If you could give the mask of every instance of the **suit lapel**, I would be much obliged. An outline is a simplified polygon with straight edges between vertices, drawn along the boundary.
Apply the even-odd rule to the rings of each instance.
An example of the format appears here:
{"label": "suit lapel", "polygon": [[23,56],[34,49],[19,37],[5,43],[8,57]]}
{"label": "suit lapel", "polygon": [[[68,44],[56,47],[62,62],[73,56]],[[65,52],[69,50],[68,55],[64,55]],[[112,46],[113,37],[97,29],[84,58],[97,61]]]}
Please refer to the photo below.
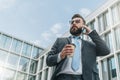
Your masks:
{"label": "suit lapel", "polygon": [[66,38],[68,43],[70,44],[72,42],[71,37],[67,37],[69,38]]}

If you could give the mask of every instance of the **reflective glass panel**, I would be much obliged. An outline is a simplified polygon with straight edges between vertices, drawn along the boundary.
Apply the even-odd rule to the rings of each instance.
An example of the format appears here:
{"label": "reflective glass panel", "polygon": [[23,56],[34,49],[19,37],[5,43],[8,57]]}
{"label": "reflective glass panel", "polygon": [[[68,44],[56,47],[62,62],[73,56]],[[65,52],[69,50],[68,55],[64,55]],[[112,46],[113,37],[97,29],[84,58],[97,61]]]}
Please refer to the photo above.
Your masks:
{"label": "reflective glass panel", "polygon": [[[1,80],[14,80],[15,76],[15,71],[7,69],[3,69],[2,74],[1,72],[2,75]],[[8,74],[9,74],[9,75],[8,76]]]}
{"label": "reflective glass panel", "polygon": [[113,46],[111,36],[111,32],[109,32],[105,34],[105,40],[108,47],[110,48],[111,52],[113,52]]}
{"label": "reflective glass panel", "polygon": [[8,36],[5,35],[1,35],[0,42],[0,46],[3,48],[9,49],[11,42],[12,38]]}
{"label": "reflective glass panel", "polygon": [[19,60],[19,56],[12,54],[11,53],[8,57],[7,66],[13,68],[17,68],[18,60]]}
{"label": "reflective glass panel", "polygon": [[38,76],[38,79],[41,80],[42,76],[42,75],[41,71]]}
{"label": "reflective glass panel", "polygon": [[103,20],[103,16],[102,15],[98,17],[98,23],[99,27],[97,28],[99,28],[99,32],[103,31],[103,25],[104,27]]}
{"label": "reflective glass panel", "polygon": [[24,43],[22,53],[24,55],[30,57],[31,55],[32,46],[26,43]]}
{"label": "reflective glass panel", "polygon": [[43,66],[44,58],[43,56],[40,60],[40,70],[42,70]]}
{"label": "reflective glass panel", "polygon": [[19,72],[17,74],[16,80],[27,80],[27,75],[23,73]]}
{"label": "reflective glass panel", "polygon": [[39,48],[35,47],[34,46],[32,54],[32,58],[38,58],[39,56]]}
{"label": "reflective glass panel", "polygon": [[22,57],[21,57],[19,65],[19,70],[27,72],[28,71],[29,59]]}
{"label": "reflective glass panel", "polygon": [[30,67],[30,71],[28,72],[33,73],[35,74],[36,73],[38,61],[32,60],[31,59]]}
{"label": "reflective glass panel", "polygon": [[7,53],[7,52],[0,50],[0,65],[4,65],[5,62],[8,54]]}
{"label": "reflective glass panel", "polygon": [[36,76],[34,76],[30,75],[28,78],[28,80],[35,80],[36,78]]}
{"label": "reflective glass panel", "polygon": [[0,66],[0,80],[2,79],[2,76],[4,72],[5,71],[3,67]]}
{"label": "reflective glass panel", "polygon": [[44,80],[47,80],[48,76],[48,68],[47,68],[44,73]]}
{"label": "reflective glass panel", "polygon": [[119,20],[119,18],[118,15],[119,17],[118,13],[118,9],[116,5],[112,7],[112,16],[113,24],[117,23]]}
{"label": "reflective glass panel", "polygon": [[18,54],[19,54],[22,46],[22,42],[16,39],[14,39],[12,45],[11,50],[17,53]]}
{"label": "reflective glass panel", "polygon": [[[117,14],[120,14],[120,1],[118,4],[119,13]],[[120,19],[120,16],[119,17]]]}
{"label": "reflective glass panel", "polygon": [[36,59],[37,58],[38,58],[42,50],[43,49],[37,48],[39,47],[34,47],[33,50],[32,54],[32,58]]}
{"label": "reflective glass panel", "polygon": [[119,67],[120,69],[120,52],[118,55],[118,59]]}
{"label": "reflective glass panel", "polygon": [[118,28],[115,28],[115,40],[116,46],[116,50],[120,49],[120,36],[117,35],[120,35],[120,27],[116,27]]}
{"label": "reflective glass panel", "polygon": [[116,72],[116,67],[114,57],[110,57],[112,58],[109,58],[108,63],[109,61],[109,75],[110,79],[108,80],[117,80],[116,77],[117,77]]}
{"label": "reflective glass panel", "polygon": [[103,14],[104,26],[104,30],[107,29],[110,24],[110,20],[109,17],[110,19],[108,12],[106,12]]}
{"label": "reflective glass panel", "polygon": [[93,31],[95,28],[95,20],[92,20],[94,21],[90,22],[90,26]]}
{"label": "reflective glass panel", "polygon": [[108,67],[108,65],[107,60],[103,60],[102,63],[102,72],[103,80],[109,80]]}

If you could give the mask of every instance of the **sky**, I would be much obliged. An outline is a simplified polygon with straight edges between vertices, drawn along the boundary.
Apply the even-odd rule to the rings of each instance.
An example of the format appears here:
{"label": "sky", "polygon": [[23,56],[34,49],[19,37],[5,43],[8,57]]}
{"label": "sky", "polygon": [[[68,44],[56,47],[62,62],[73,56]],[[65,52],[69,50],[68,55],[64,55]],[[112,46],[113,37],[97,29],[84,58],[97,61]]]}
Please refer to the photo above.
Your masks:
{"label": "sky", "polygon": [[69,31],[70,28],[69,21],[73,15],[74,14],[78,13],[85,17],[95,10],[107,1],[108,0],[0,0],[0,32],[3,32],[16,37],[23,40],[33,43],[44,48],[46,48],[51,45],[53,44],[56,39],[57,38],[62,36],[65,32]]}

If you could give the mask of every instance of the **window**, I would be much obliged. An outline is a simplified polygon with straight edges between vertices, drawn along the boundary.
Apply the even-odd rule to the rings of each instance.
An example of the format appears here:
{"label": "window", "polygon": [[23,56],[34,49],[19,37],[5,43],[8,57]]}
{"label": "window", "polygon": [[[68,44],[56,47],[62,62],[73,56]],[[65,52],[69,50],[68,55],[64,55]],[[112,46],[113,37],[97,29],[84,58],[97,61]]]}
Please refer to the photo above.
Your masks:
{"label": "window", "polygon": [[102,72],[103,80],[109,80],[108,69],[108,65],[107,60],[103,60],[102,63]]}
{"label": "window", "polygon": [[38,62],[34,60],[31,60],[30,67],[30,71],[28,72],[35,74],[37,69],[37,64]]}
{"label": "window", "polygon": [[95,30],[95,20],[94,20],[90,22],[89,25],[93,31],[94,28]]}
{"label": "window", "polygon": [[39,57],[39,55],[42,50],[42,49],[39,48],[34,46],[32,54],[32,58],[36,58],[35,59]]}
{"label": "window", "polygon": [[118,61],[119,65],[119,69],[120,67],[120,52],[118,55],[118,60],[119,62]]}
{"label": "window", "polygon": [[17,53],[18,54],[19,54],[22,46],[22,42],[16,39],[14,39],[12,45],[11,50]]}
{"label": "window", "polygon": [[[120,14],[120,1],[118,4],[118,9],[119,13],[117,14]],[[119,17],[120,19],[120,16]]]}
{"label": "window", "polygon": [[40,60],[40,70],[42,70],[43,66],[44,58],[43,56]]}
{"label": "window", "polygon": [[12,38],[8,36],[5,35],[1,35],[0,42],[0,46],[3,48],[9,49],[11,42]]}
{"label": "window", "polygon": [[116,5],[112,7],[112,16],[113,24],[117,23],[119,20],[119,18],[118,15],[119,17],[118,13],[118,9]]}
{"label": "window", "polygon": [[16,80],[27,80],[27,75],[23,73],[19,72],[17,74]]}
{"label": "window", "polygon": [[100,32],[105,30],[109,27],[110,23],[110,19],[108,11],[105,12],[98,17],[98,28]]}
{"label": "window", "polygon": [[[2,74],[2,77],[1,80],[14,80],[15,76],[15,71],[7,69],[3,69],[2,73],[1,72],[0,74]],[[8,74],[10,75],[7,75]]]}
{"label": "window", "polygon": [[110,79],[108,80],[117,80],[116,77],[117,77],[116,72],[116,67],[114,57],[112,57],[108,59],[109,65],[109,69],[108,67],[109,71],[109,75]]}
{"label": "window", "polygon": [[120,49],[120,36],[117,35],[120,35],[120,28],[118,27],[116,28],[115,29],[115,34],[114,32],[115,36],[115,40],[116,46],[116,50]]}
{"label": "window", "polygon": [[19,70],[27,72],[28,71],[29,59],[22,57],[21,57],[19,65]]}
{"label": "window", "polygon": [[108,47],[110,48],[111,52],[113,52],[113,46],[111,36],[111,32],[109,32],[105,34],[105,40]]}
{"label": "window", "polygon": [[44,72],[44,80],[47,80],[48,76],[48,67]]}
{"label": "window", "polygon": [[38,76],[38,80],[41,80],[42,76],[42,72],[40,72]]}
{"label": "window", "polygon": [[0,80],[1,80],[4,70],[4,68],[0,66]]}
{"label": "window", "polygon": [[32,46],[26,43],[24,43],[22,53],[23,54],[26,56],[30,57],[31,55]]}
{"label": "window", "polygon": [[36,76],[34,76],[30,75],[28,78],[28,80],[35,80],[36,78]]}
{"label": "window", "polygon": [[5,62],[7,57],[7,52],[0,50],[0,65],[4,65]]}
{"label": "window", "polygon": [[103,16],[102,15],[98,17],[98,26],[99,32],[103,31],[103,27],[104,25],[103,20]]}
{"label": "window", "polygon": [[110,21],[108,12],[104,12],[106,13],[103,13],[103,18],[104,26],[104,30],[108,28],[110,24]]}
{"label": "window", "polygon": [[17,68],[17,66],[19,58],[17,55],[10,54],[8,58],[8,59],[7,63],[8,67],[15,68]]}

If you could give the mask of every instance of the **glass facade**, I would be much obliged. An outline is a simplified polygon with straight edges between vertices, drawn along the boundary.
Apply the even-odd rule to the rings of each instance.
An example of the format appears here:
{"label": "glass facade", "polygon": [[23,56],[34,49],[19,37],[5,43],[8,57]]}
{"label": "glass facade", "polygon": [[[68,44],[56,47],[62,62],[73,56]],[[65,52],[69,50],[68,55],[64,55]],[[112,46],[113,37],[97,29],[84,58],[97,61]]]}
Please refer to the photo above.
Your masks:
{"label": "glass facade", "polygon": [[38,63],[39,59],[38,59],[41,53],[44,49],[28,42],[24,41],[21,40],[6,34],[2,33],[0,33],[0,80],[36,80],[36,76]]}
{"label": "glass facade", "polygon": [[95,20],[91,21],[89,24],[88,22],[88,27],[89,25],[92,30],[95,29]]}
{"label": "glass facade", "polygon": [[32,46],[30,44],[26,43],[24,43],[23,46],[22,54],[26,56],[30,57],[31,55]]}
{"label": "glass facade", "polygon": [[[45,51],[44,49],[40,47],[30,43],[23,40],[18,39],[9,35],[2,33],[0,33],[0,80],[50,80],[51,76],[54,71],[55,67],[48,67],[46,64],[46,58],[48,50]],[[98,58],[97,62],[99,67],[98,66],[100,76],[100,80],[119,80],[120,78],[120,36],[119,38],[120,30],[120,4],[119,0],[112,0],[116,2],[111,2],[108,0],[109,5],[108,7],[108,3],[106,7],[105,7],[99,10],[99,9],[92,13],[97,15],[95,16],[92,15],[92,14],[88,16],[88,18],[92,16],[93,18],[88,19],[87,23],[88,21],[87,25],[91,27],[91,29],[96,29],[100,35],[105,41],[107,45],[110,49],[112,54]],[[88,37],[84,37],[86,38],[90,40]],[[86,18],[87,21],[87,17],[86,16]],[[10,74],[8,75],[5,74]]]}
{"label": "glass facade", "polygon": [[106,59],[102,61],[102,72],[103,74],[102,73],[103,80],[109,80],[109,77],[108,66],[107,60]]}
{"label": "glass facade", "polygon": [[34,59],[39,57],[39,52],[40,54],[42,50],[39,48],[38,47],[34,47],[32,54],[32,58],[34,58]]}
{"label": "glass facade", "polygon": [[117,80],[116,77],[117,77],[116,72],[116,68],[115,61],[114,57],[112,57],[108,59],[109,69],[108,67],[109,71],[109,77],[110,79],[108,80]]}
{"label": "glass facade", "polygon": [[18,64],[19,56],[13,54],[9,54],[7,62],[7,66],[13,68],[15,68],[16,69]]}
{"label": "glass facade", "polygon": [[36,71],[37,69],[38,61],[32,60],[31,60],[30,67],[30,71],[29,72],[34,74],[38,71]]}
{"label": "glass facade", "polygon": [[[2,68],[1,75],[2,73],[1,80],[14,80],[15,78],[15,71],[13,70]],[[9,74],[9,75],[8,76],[8,74]]]}
{"label": "glass facade", "polygon": [[19,64],[18,70],[26,72],[28,72],[28,68],[30,60],[28,58],[22,57],[21,58]]}
{"label": "glass facade", "polygon": [[15,39],[13,39],[12,46],[10,50],[18,54],[20,54],[20,53],[22,46],[22,41]]}
{"label": "glass facade", "polygon": [[[97,62],[99,67],[98,66],[100,76],[100,80],[120,80],[120,36],[119,38],[120,32],[120,14],[119,16],[120,12],[120,1],[114,0],[108,0],[105,5],[102,6],[98,9],[92,13],[88,17],[87,16],[85,20],[86,20],[88,26],[92,29],[96,29],[96,32],[97,30],[99,34],[102,38],[110,49],[111,53],[110,55],[109,53],[109,55],[97,58]],[[50,80],[50,78],[52,74],[53,73],[55,68],[54,67],[50,68],[52,67],[47,67],[46,64],[45,59],[47,55],[48,54],[44,53],[46,55],[41,55],[39,59],[39,71],[37,75],[38,75],[37,80]],[[91,39],[90,38],[85,36],[84,39],[86,39],[91,41]],[[65,38],[67,35],[68,34],[65,34]]]}
{"label": "glass facade", "polygon": [[27,80],[27,74],[21,72],[17,72],[16,79],[17,80]]}
{"label": "glass facade", "polygon": [[111,11],[112,9],[112,20],[113,24],[119,23],[118,22],[120,18],[120,17],[117,16],[119,16],[119,12],[117,11],[119,11],[118,8],[119,10],[119,6],[116,4],[113,6],[112,7]]}
{"label": "glass facade", "polygon": [[99,30],[98,31],[100,32],[104,30],[103,27],[104,29],[103,25],[104,26],[103,20],[103,16],[101,14],[98,18]]}
{"label": "glass facade", "polygon": [[2,48],[9,49],[10,47],[11,42],[12,38],[6,35],[1,35],[0,42],[1,49]]}
{"label": "glass facade", "polygon": [[38,75],[38,79],[41,80],[43,79],[41,79],[42,77],[42,73],[41,71]]}
{"label": "glass facade", "polygon": [[105,41],[107,45],[110,49],[111,52],[113,52],[113,46],[111,36],[112,38],[111,33],[112,32],[109,32],[105,34]]}
{"label": "glass facade", "polygon": [[104,29],[105,31],[108,27],[109,29],[110,23],[109,15],[108,11],[107,11],[103,13],[103,19],[104,25]]}
{"label": "glass facade", "polygon": [[115,36],[116,49],[117,50],[119,50],[120,48],[120,36],[118,36],[120,33],[120,27],[116,27],[115,30],[114,34]]}
{"label": "glass facade", "polygon": [[119,52],[118,56],[119,68],[120,71],[120,54]]}
{"label": "glass facade", "polygon": [[97,31],[101,32],[109,28],[110,28],[110,21],[109,12],[107,11],[103,13],[98,17],[98,23],[99,29],[98,27],[99,30]]}
{"label": "glass facade", "polygon": [[5,51],[0,50],[0,63],[1,65],[5,65],[6,60],[8,55],[9,54]]}
{"label": "glass facade", "polygon": [[116,66],[115,62],[115,58],[113,57],[111,57],[102,61],[102,72],[103,80],[117,80]]}
{"label": "glass facade", "polygon": [[39,70],[42,70],[43,69],[44,57],[40,58],[40,59],[39,63],[40,61],[39,66],[40,64]]}

